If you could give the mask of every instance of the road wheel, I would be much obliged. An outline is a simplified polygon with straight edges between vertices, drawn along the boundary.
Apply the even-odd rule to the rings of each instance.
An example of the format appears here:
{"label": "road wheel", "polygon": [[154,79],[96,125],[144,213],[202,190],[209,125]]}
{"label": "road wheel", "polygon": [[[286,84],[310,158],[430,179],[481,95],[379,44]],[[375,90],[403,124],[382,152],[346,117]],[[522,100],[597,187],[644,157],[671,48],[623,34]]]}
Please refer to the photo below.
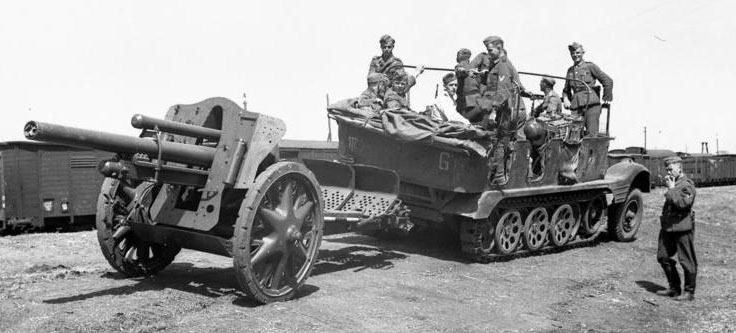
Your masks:
{"label": "road wheel", "polygon": [[610,207],[608,211],[609,214],[608,227],[609,232],[616,241],[625,242],[633,241],[641,223],[644,208],[642,196],[639,189],[632,189],[629,193],[624,203],[615,204]]}
{"label": "road wheel", "polygon": [[[131,196],[134,190],[124,191],[124,185],[118,180],[111,178],[105,178],[98,199],[96,220],[97,234],[102,253],[111,266],[128,277],[135,277],[152,275],[163,269],[172,262],[181,249],[177,246],[152,243],[141,240],[125,225],[125,220],[138,217],[131,215],[131,210],[136,204]],[[142,185],[150,187],[145,191],[141,191],[142,195],[153,196],[154,184]],[[134,214],[144,212],[141,210],[136,210]],[[139,204],[146,200],[139,200]]]}
{"label": "road wheel", "polygon": [[266,303],[291,299],[310,274],[317,257],[323,230],[323,200],[319,185],[314,175],[302,164],[291,162],[280,162],[272,165],[258,175],[252,188],[248,191],[241,207],[235,229],[234,264],[239,285],[252,298],[262,303]]}
{"label": "road wheel", "polygon": [[550,236],[551,240],[555,246],[561,246],[565,244],[574,237],[574,233],[577,229],[577,221],[573,208],[570,204],[564,204],[557,208],[551,219],[550,226]]}
{"label": "road wheel", "polygon": [[525,220],[524,229],[524,235],[523,239],[527,249],[531,251],[536,251],[544,245],[549,229],[549,217],[547,211],[544,207],[538,207],[531,211]]}
{"label": "road wheel", "polygon": [[521,215],[518,210],[509,210],[502,214],[496,225],[495,232],[495,242],[497,245],[497,251],[504,255],[512,253],[517,247],[520,241],[523,225]]}
{"label": "road wheel", "polygon": [[582,216],[581,219],[580,229],[582,234],[586,237],[594,235],[600,229],[601,225],[602,218],[606,208],[605,196],[602,195],[597,197],[593,200],[588,203]]}

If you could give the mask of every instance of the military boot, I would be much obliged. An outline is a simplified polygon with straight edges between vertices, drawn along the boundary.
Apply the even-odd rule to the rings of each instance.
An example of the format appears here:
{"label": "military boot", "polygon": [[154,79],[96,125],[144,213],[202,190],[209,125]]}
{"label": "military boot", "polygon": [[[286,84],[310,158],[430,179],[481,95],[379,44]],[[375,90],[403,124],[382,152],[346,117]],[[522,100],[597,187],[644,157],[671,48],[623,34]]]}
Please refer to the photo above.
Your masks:
{"label": "military boot", "polygon": [[693,301],[695,297],[694,296],[694,292],[686,291],[685,292],[675,298],[676,301]]}
{"label": "military boot", "polygon": [[681,294],[680,290],[679,290],[668,288],[669,289],[657,290],[656,293],[657,295],[667,297],[677,297],[681,295]]}

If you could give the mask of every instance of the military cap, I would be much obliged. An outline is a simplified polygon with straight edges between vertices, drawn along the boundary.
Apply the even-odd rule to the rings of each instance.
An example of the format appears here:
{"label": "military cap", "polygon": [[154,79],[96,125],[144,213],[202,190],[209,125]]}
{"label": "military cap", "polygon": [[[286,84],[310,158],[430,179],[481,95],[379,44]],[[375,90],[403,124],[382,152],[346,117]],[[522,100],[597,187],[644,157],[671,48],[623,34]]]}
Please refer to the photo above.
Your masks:
{"label": "military cap", "polygon": [[553,78],[548,77],[544,77],[540,80],[545,83],[551,87],[553,87],[554,86],[556,82]]}
{"label": "military cap", "polygon": [[681,163],[682,161],[682,159],[678,156],[672,156],[665,158],[664,161],[665,166],[671,165],[672,164]]}
{"label": "military cap", "polygon": [[385,74],[381,73],[372,73],[367,76],[367,83],[370,84],[377,84],[381,82],[386,80],[386,78]]}
{"label": "military cap", "polygon": [[503,40],[498,36],[487,36],[483,41],[484,45],[486,45],[486,47],[489,43],[493,43],[495,45],[499,44],[503,45]]}
{"label": "military cap", "polygon": [[401,70],[397,70],[394,75],[393,77],[393,81],[396,82],[404,82],[408,81],[408,75],[403,69]]}
{"label": "military cap", "polygon": [[463,60],[469,60],[472,54],[470,50],[466,48],[461,48],[457,53],[456,60],[459,62]]}
{"label": "military cap", "polygon": [[456,79],[455,73],[451,72],[446,74],[442,77],[443,85],[446,85],[453,81],[457,80]]}
{"label": "military cap", "polygon": [[387,35],[383,35],[380,39],[379,42],[381,45],[390,44],[395,44],[395,41],[390,35],[386,34]]}
{"label": "military cap", "polygon": [[574,42],[569,45],[568,46],[568,50],[571,52],[575,51],[575,50],[579,49],[583,50],[583,46],[580,43]]}

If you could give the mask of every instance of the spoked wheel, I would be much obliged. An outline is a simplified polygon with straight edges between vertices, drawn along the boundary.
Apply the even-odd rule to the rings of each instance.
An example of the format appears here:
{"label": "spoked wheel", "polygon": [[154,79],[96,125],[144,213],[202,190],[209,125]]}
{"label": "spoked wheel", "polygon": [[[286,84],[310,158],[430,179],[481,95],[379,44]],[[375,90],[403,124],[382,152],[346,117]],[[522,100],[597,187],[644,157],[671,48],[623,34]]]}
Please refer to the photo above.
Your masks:
{"label": "spoked wheel", "polygon": [[[105,177],[98,200],[96,222],[98,240],[104,256],[112,267],[129,277],[145,276],[154,274],[168,266],[179,252],[181,248],[177,246],[152,243],[141,240],[125,225],[126,219],[136,219],[137,222],[151,216],[135,216],[135,214],[148,214],[143,210],[131,211],[136,204],[131,196],[134,190],[124,191],[124,185],[118,180]],[[150,186],[144,191],[138,192],[145,198],[139,198],[138,203],[149,204],[154,192],[157,188],[152,184],[145,184],[140,186]]]}
{"label": "spoked wheel", "polygon": [[590,236],[596,233],[600,229],[601,225],[601,221],[606,208],[605,197],[603,196],[598,196],[593,200],[588,203],[584,212],[581,219],[580,229],[584,236]]}
{"label": "spoked wheel", "polygon": [[510,254],[516,249],[520,241],[523,225],[521,215],[518,210],[509,210],[502,214],[496,225],[495,232],[495,240],[498,252],[502,254]]}
{"label": "spoked wheel", "polygon": [[544,207],[538,207],[531,211],[525,220],[524,229],[524,242],[528,250],[532,251],[536,251],[544,245],[549,229],[549,217],[547,211]]}
{"label": "spoked wheel", "polygon": [[279,162],[269,167],[258,176],[251,190],[249,190],[242,204],[235,230],[234,261],[237,279],[241,287],[249,296],[262,303],[290,300],[309,275],[316,260],[323,230],[323,202],[319,185],[311,171],[301,164],[290,162]]}
{"label": "spoked wheel", "polygon": [[569,204],[564,204],[557,208],[551,219],[550,226],[550,238],[554,245],[561,246],[565,244],[574,237],[574,233],[577,229],[577,223],[580,222],[576,219],[573,207]]}
{"label": "spoked wheel", "polygon": [[609,231],[615,240],[623,242],[633,241],[641,223],[644,208],[641,193],[639,189],[632,189],[629,193],[625,202],[620,204],[612,205],[609,209]]}

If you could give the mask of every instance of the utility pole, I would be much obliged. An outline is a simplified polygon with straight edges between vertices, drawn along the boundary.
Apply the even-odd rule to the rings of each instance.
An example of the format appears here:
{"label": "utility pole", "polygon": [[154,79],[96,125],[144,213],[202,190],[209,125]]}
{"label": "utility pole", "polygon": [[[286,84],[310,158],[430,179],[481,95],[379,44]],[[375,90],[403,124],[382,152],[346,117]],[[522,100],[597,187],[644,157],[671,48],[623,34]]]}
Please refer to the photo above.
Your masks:
{"label": "utility pole", "polygon": [[647,144],[647,128],[648,127],[644,126],[644,148],[646,152]]}

